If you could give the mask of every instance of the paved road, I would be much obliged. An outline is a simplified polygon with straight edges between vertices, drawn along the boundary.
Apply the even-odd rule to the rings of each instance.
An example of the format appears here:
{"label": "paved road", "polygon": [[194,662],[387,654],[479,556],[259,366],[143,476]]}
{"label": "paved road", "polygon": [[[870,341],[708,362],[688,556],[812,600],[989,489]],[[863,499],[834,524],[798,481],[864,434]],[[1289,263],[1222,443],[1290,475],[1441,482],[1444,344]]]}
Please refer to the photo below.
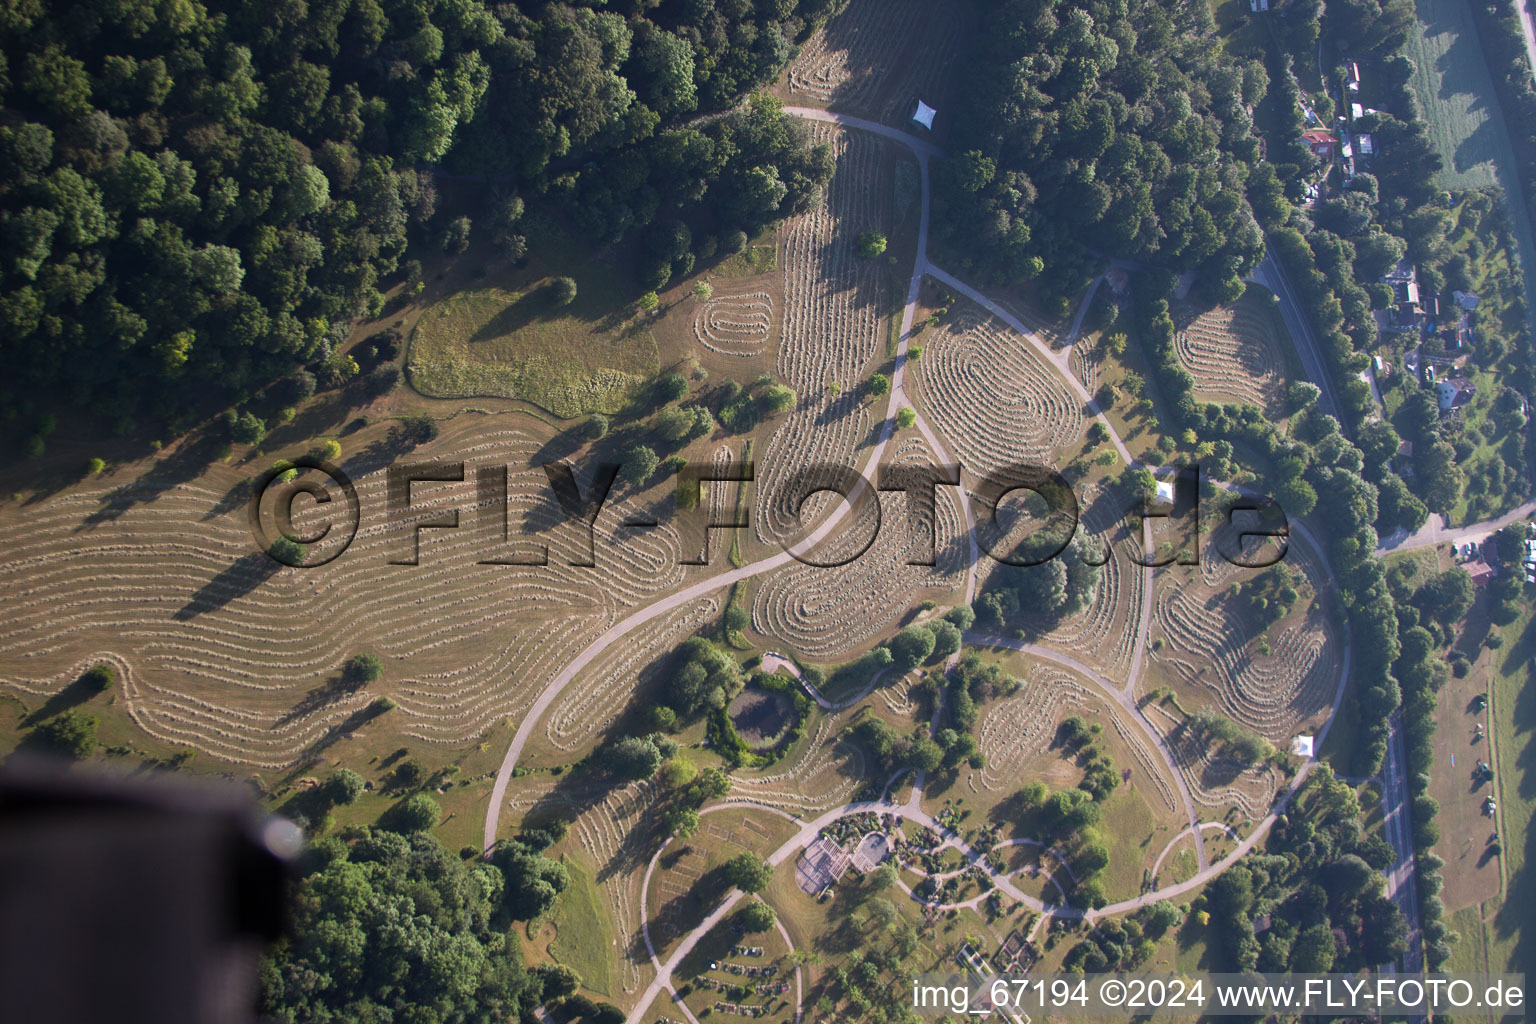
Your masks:
{"label": "paved road", "polygon": [[1268,240],[1266,236],[1266,256],[1256,269],[1252,279],[1267,288],[1277,296],[1282,319],[1296,347],[1308,377],[1319,386],[1322,393],[1320,400],[1323,410],[1342,421],[1332,384],[1321,357],[1321,346],[1313,331],[1310,321],[1299,305],[1285,272],[1268,248]]}
{"label": "paved road", "polygon": [[1454,528],[1447,527],[1444,515],[1431,514],[1423,526],[1411,535],[1400,529],[1391,536],[1379,542],[1375,554],[1382,555],[1446,543],[1461,544],[1469,542],[1479,543],[1509,524],[1530,518],[1536,511],[1536,501],[1529,501],[1497,518]]}
{"label": "paved road", "polygon": [[1406,758],[1403,744],[1401,716],[1395,712],[1389,720],[1388,755],[1383,767],[1383,807],[1385,831],[1397,854],[1397,861],[1386,875],[1386,893],[1396,901],[1409,924],[1408,949],[1404,957],[1404,968],[1411,974],[1421,971],[1423,964],[1422,937],[1419,925],[1416,890],[1409,789],[1405,777]]}

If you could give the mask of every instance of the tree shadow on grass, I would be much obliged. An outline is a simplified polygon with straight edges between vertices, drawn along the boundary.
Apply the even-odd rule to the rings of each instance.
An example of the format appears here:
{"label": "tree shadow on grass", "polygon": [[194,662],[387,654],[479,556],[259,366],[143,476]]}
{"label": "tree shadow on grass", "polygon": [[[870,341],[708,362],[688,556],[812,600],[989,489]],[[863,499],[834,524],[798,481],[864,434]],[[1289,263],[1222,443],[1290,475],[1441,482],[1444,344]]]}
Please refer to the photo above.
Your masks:
{"label": "tree shadow on grass", "polygon": [[257,551],[244,555],[203,585],[184,606],[174,613],[175,621],[189,621],[200,615],[223,607],[232,601],[249,594],[277,573],[284,566],[265,552]]}
{"label": "tree shadow on grass", "polygon": [[76,531],[89,529],[115,520],[137,505],[153,502],[166,492],[197,477],[218,457],[222,443],[206,431],[196,437],[187,439],[170,454],[158,459],[133,482],[112,490],[100,498],[100,507],[86,517]]}
{"label": "tree shadow on grass", "polygon": [[40,707],[23,718],[20,724],[24,726],[34,726],[57,714],[85,703],[103,691],[84,674],[59,692],[49,697]]}

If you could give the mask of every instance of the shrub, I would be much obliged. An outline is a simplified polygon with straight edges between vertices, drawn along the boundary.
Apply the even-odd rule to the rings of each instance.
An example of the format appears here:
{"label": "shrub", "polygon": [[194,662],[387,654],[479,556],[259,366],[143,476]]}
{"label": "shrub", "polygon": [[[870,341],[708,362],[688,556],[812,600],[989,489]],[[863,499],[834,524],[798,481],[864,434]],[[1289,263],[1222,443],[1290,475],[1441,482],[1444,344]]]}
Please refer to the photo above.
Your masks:
{"label": "shrub", "polygon": [[569,306],[577,296],[577,283],[573,278],[566,276],[561,276],[554,279],[549,286],[551,299],[557,306]]}
{"label": "shrub", "polygon": [[354,655],[344,664],[342,673],[343,681],[354,688],[373,683],[383,676],[383,665],[378,657],[370,652]]}
{"label": "shrub", "polygon": [[425,793],[415,793],[395,805],[381,818],[381,825],[394,832],[407,833],[426,831],[436,827],[441,817],[441,811],[438,803]]}
{"label": "shrub", "polygon": [[94,457],[89,459],[86,465],[86,471],[88,475],[98,475],[104,471],[106,467],[106,463],[100,457]]}
{"label": "shrub", "polygon": [[328,438],[321,441],[311,449],[311,454],[323,460],[329,461],[341,456],[341,447],[336,440]]}
{"label": "shrub", "polygon": [[233,441],[243,444],[255,444],[259,442],[265,433],[265,422],[247,411],[233,418],[230,424],[230,436]]}
{"label": "shrub", "polygon": [[285,536],[279,536],[268,549],[268,555],[285,566],[296,567],[302,565],[306,554],[305,546]]}
{"label": "shrub", "polygon": [[332,804],[349,805],[355,802],[364,790],[365,784],[361,775],[349,768],[340,768],[325,782],[324,795]]}
{"label": "shrub", "polygon": [[902,408],[897,412],[895,420],[897,428],[905,430],[911,428],[915,423],[917,417],[914,409],[908,406]]}
{"label": "shrub", "polygon": [[656,395],[659,402],[666,403],[678,400],[687,394],[688,386],[686,378],[680,373],[674,371],[661,375],[656,381]]}
{"label": "shrub", "polygon": [[596,440],[606,435],[610,427],[610,423],[607,417],[601,414],[593,414],[582,424],[582,432],[588,439]]}
{"label": "shrub", "polygon": [[93,753],[97,745],[96,731],[98,723],[97,718],[74,709],[69,709],[45,721],[34,730],[30,738],[34,745],[47,751],[77,760],[84,759]]}
{"label": "shrub", "polygon": [[635,445],[628,450],[624,457],[622,474],[625,480],[635,486],[643,485],[654,474],[659,464],[659,458],[653,449],[644,445]]}
{"label": "shrub", "polygon": [[110,664],[99,664],[86,671],[79,680],[87,689],[97,693],[103,692],[111,688],[117,682],[117,675],[115,670]]}
{"label": "shrub", "polygon": [[859,255],[867,259],[876,257],[884,253],[888,244],[885,236],[877,232],[864,232],[857,237],[857,247]]}

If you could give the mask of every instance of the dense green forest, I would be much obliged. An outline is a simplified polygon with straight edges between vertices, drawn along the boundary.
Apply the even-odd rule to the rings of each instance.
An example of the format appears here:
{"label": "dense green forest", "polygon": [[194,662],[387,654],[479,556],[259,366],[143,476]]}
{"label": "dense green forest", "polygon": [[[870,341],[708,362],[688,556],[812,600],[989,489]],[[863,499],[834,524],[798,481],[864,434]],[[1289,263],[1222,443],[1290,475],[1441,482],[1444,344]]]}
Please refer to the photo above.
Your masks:
{"label": "dense green forest", "polygon": [[569,995],[576,984],[561,967],[525,971],[515,936],[508,931],[509,921],[530,919],[545,911],[568,882],[564,867],[517,842],[500,844],[490,864],[463,860],[449,853],[426,831],[399,833],[382,829],[356,829],[345,838],[322,839],[309,850],[294,900],[291,933],[262,965],[262,1013],[278,1021],[393,1021],[429,1024],[513,1019],[547,999]]}
{"label": "dense green forest", "polygon": [[11,374],[0,394],[0,416],[39,447],[56,407],[90,408],[123,433],[186,430],[201,413],[240,401],[306,363],[320,370],[357,317],[380,312],[387,283],[420,272],[410,247],[460,235],[435,222],[440,172],[493,182],[498,192],[483,225],[507,258],[520,259],[528,247],[518,225],[527,201],[544,199],[605,242],[670,210],[691,209],[726,231],[750,231],[809,204],[830,173],[830,162],[769,102],[690,125],[701,114],[730,108],[780,70],[800,41],[844,0],[641,0],[483,3],[476,0],[286,0],[257,4],[217,0],[90,0],[78,3],[3,0],[0,20],[0,347]]}
{"label": "dense green forest", "polygon": [[1233,298],[1242,291],[1240,278],[1262,258],[1263,239],[1244,193],[1245,180],[1261,154],[1250,111],[1264,96],[1269,78],[1259,61],[1233,58],[1201,35],[1210,18],[1205,5],[1153,0],[1100,0],[1076,5],[1050,0],[994,0],[984,14],[978,49],[969,66],[950,147],[957,157],[943,165],[937,193],[942,209],[935,222],[983,269],[997,279],[1039,278],[1048,294],[1062,300],[1077,293],[1098,268],[1096,254],[1154,262],[1179,271],[1200,269],[1214,298]]}

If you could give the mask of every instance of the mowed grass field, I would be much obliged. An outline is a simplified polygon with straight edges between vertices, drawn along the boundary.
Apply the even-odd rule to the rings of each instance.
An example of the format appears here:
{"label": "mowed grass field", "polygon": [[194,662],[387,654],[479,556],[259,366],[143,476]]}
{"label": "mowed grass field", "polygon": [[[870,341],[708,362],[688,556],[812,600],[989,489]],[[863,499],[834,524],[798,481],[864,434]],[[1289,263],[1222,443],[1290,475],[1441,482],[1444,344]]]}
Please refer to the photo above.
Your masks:
{"label": "mowed grass field", "polygon": [[1450,964],[1452,970],[1523,971],[1533,962],[1532,925],[1536,923],[1536,884],[1531,865],[1536,861],[1536,834],[1531,830],[1536,812],[1536,709],[1536,688],[1532,687],[1532,671],[1536,664],[1536,620],[1529,612],[1501,631],[1504,646],[1492,652],[1490,680],[1492,750],[1503,857],[1502,895],[1464,909],[1451,918],[1452,926],[1461,933]]}
{"label": "mowed grass field", "polygon": [[1433,144],[1445,163],[1438,180],[1446,188],[1456,190],[1497,185],[1516,200],[1507,204],[1526,273],[1526,292],[1528,305],[1536,295],[1530,285],[1530,275],[1536,264],[1530,217],[1524,203],[1507,130],[1468,6],[1460,0],[1415,0],[1421,32],[1411,34],[1404,51],[1416,68],[1411,84],[1419,103],[1420,113]]}
{"label": "mowed grass field", "polygon": [[557,900],[552,913],[556,936],[549,941],[548,950],[555,962],[574,968],[582,976],[584,989],[608,997],[614,996],[612,981],[615,942],[607,912],[600,902],[591,867],[580,856],[567,856],[562,858],[570,877],[570,884]]}

